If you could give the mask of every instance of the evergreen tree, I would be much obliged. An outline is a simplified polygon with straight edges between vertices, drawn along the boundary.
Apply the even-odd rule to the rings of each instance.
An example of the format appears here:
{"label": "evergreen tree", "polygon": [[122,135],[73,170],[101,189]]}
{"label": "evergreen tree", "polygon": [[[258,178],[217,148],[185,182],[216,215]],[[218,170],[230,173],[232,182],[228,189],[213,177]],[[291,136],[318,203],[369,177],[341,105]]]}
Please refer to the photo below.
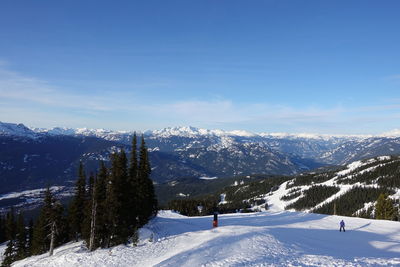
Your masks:
{"label": "evergreen tree", "polygon": [[3,217],[1,215],[0,217],[0,243],[2,243],[6,241],[5,228],[5,221]]}
{"label": "evergreen tree", "polygon": [[132,146],[129,171],[129,176],[131,181],[136,179],[137,175],[138,164],[137,151],[137,139],[136,132],[134,132],[134,134],[132,138]]}
{"label": "evergreen tree", "polygon": [[388,196],[387,194],[380,194],[377,200],[377,202],[375,206],[375,218],[378,219],[393,220],[395,216],[395,212],[393,202]]}
{"label": "evergreen tree", "polygon": [[1,266],[2,267],[6,267],[11,266],[11,265],[16,259],[16,248],[15,243],[16,243],[14,239],[12,239],[8,241],[6,249],[3,256],[3,260]]}
{"label": "evergreen tree", "polygon": [[15,239],[16,231],[16,229],[15,214],[13,206],[8,213],[7,212],[5,223],[5,229],[6,239],[9,240]]}
{"label": "evergreen tree", "polygon": [[108,246],[113,246],[119,244],[126,243],[129,238],[128,220],[129,212],[127,202],[127,196],[126,194],[128,186],[127,167],[127,160],[125,152],[123,150],[119,153],[112,154],[112,165],[110,173],[109,180],[107,187],[107,195],[106,204],[108,212],[109,235]]}
{"label": "evergreen tree", "polygon": [[16,243],[15,241],[16,249],[16,260],[19,260],[24,258],[28,256],[27,249],[27,232],[26,232],[24,220],[22,212],[20,212],[18,218],[16,226]]}
{"label": "evergreen tree", "polygon": [[94,199],[96,203],[96,215],[95,236],[94,240],[93,249],[99,247],[103,247],[103,248],[107,247],[108,243],[109,230],[108,218],[108,209],[106,206],[107,182],[108,182],[108,171],[103,161],[100,163],[100,167],[94,187]]}
{"label": "evergreen tree", "polygon": [[91,217],[93,202],[93,198],[94,184],[95,178],[93,173],[91,173],[89,177],[89,180],[88,189],[85,196],[84,213],[84,217],[82,227],[82,236],[85,241],[88,241],[90,234]]}
{"label": "evergreen tree", "polygon": [[34,226],[33,232],[32,245],[32,254],[35,255],[40,254],[46,252],[49,248],[49,234],[50,230],[49,225],[49,218],[52,212],[52,207],[55,201],[51,192],[48,187],[45,193],[44,202],[40,212],[40,214]]}
{"label": "evergreen tree", "polygon": [[150,177],[151,169],[149,160],[148,151],[145,142],[144,137],[142,134],[141,143],[139,157],[138,173],[137,202],[137,206],[139,207],[138,214],[139,222],[139,226],[146,224],[150,217],[156,214],[157,210],[157,201],[155,195],[153,183]]}
{"label": "evergreen tree", "polygon": [[60,201],[55,200],[50,211],[51,212],[48,221],[49,231],[48,236],[50,240],[49,249],[49,256],[53,255],[53,251],[55,247],[65,243],[69,240],[67,235],[69,234],[68,230],[65,226],[67,221],[63,215],[64,209]]}
{"label": "evergreen tree", "polygon": [[33,232],[34,226],[33,219],[30,219],[29,222],[27,233],[27,256],[31,256],[32,254],[32,248]]}
{"label": "evergreen tree", "polygon": [[60,202],[55,199],[48,187],[45,193],[44,203],[39,216],[38,220],[34,226],[32,242],[32,254],[40,254],[50,250],[52,245],[54,247],[64,243],[68,241],[68,233],[67,222],[63,215],[64,209]]}
{"label": "evergreen tree", "polygon": [[77,241],[82,237],[82,233],[83,221],[85,211],[86,179],[83,163],[80,162],[78,174],[78,178],[76,184],[75,194],[71,203],[69,210],[69,221],[70,227],[71,237]]}
{"label": "evergreen tree", "polygon": [[15,209],[11,208],[10,212],[8,212],[6,216],[5,227],[6,232],[5,232],[7,240],[8,240],[7,246],[3,256],[2,267],[10,266],[12,262],[16,260],[17,255],[16,238],[16,226],[14,210]]}
{"label": "evergreen tree", "polygon": [[128,184],[128,190],[127,194],[128,198],[127,198],[130,214],[128,224],[131,230],[131,234],[134,234],[136,230],[138,222],[137,223],[138,217],[138,204],[137,206],[138,198],[137,196],[138,192],[137,190],[139,185],[138,176],[138,169],[137,146],[137,137],[135,132],[132,139],[132,147],[129,167]]}

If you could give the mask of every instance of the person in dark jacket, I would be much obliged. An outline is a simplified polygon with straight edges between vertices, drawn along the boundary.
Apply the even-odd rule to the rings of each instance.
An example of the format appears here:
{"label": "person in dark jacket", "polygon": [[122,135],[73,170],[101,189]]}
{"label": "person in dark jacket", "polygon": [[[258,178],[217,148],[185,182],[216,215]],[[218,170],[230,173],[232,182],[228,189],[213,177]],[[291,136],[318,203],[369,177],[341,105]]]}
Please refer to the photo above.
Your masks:
{"label": "person in dark jacket", "polygon": [[218,227],[218,212],[214,212],[213,225],[213,227]]}
{"label": "person in dark jacket", "polygon": [[345,233],[345,224],[344,220],[341,220],[340,225],[340,233],[342,230],[342,228]]}

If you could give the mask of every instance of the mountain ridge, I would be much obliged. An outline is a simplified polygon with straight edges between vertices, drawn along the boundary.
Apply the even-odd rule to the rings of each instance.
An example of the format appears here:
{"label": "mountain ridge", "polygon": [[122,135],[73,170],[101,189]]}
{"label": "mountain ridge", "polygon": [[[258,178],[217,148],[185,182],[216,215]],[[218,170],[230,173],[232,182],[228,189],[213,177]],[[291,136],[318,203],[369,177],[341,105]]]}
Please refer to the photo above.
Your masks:
{"label": "mountain ridge", "polygon": [[[262,135],[239,131],[206,130],[193,127],[173,127],[144,133],[152,165],[152,177],[155,182],[162,183],[182,178],[219,177],[217,178],[258,174],[293,175],[309,171],[324,166],[344,165],[357,160],[379,156],[400,154],[400,137],[374,137],[358,136],[336,137],[299,135]],[[35,189],[35,185],[46,183],[53,185],[64,185],[75,178],[77,164],[81,159],[88,167],[88,171],[95,171],[100,160],[108,161],[111,152],[122,148],[129,153],[131,144],[132,132],[118,132],[101,129],[92,130],[84,128],[74,130],[66,128],[38,129],[30,129],[22,124],[6,123],[0,122],[0,185],[2,193],[7,193],[7,190],[24,190]],[[47,173],[39,173],[40,169]]]}
{"label": "mountain ridge", "polygon": [[[211,129],[199,128],[191,126],[177,126],[173,127],[168,127],[157,130],[136,131],[145,135],[157,135],[165,137],[174,136],[188,137],[203,136],[227,136],[250,137],[290,138],[319,139],[344,138],[352,138],[361,139],[375,137],[400,137],[400,130],[396,129],[380,134],[373,135],[371,134],[329,134],[307,133],[267,132],[261,132],[257,133],[244,130],[233,130],[229,131],[218,129]],[[33,134],[68,135],[79,135],[103,137],[107,135],[115,136],[120,135],[132,135],[135,131],[122,131],[110,130],[102,128],[76,128],[60,127],[60,126],[48,128],[28,127],[21,123],[0,122],[0,134],[20,135],[24,132],[19,131],[24,128],[28,138]]]}

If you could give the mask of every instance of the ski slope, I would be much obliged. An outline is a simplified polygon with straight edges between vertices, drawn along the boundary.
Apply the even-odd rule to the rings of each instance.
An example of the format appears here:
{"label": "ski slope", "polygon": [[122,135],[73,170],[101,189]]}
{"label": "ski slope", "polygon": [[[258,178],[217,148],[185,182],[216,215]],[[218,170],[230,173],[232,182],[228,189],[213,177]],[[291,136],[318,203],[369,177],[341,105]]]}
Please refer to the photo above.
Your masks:
{"label": "ski slope", "polygon": [[[17,262],[14,266],[166,266],[329,266],[400,266],[400,222],[376,220],[285,211],[242,214],[228,214],[219,216],[219,228],[211,228],[212,217],[187,217],[168,211],[161,211],[159,215],[140,231],[140,241],[137,247],[121,245],[110,249],[99,249],[93,252],[89,252],[79,243],[71,243],[56,249],[54,256],[50,257],[44,255],[36,256]],[[345,220],[347,229],[345,233],[338,231],[341,218]]]}

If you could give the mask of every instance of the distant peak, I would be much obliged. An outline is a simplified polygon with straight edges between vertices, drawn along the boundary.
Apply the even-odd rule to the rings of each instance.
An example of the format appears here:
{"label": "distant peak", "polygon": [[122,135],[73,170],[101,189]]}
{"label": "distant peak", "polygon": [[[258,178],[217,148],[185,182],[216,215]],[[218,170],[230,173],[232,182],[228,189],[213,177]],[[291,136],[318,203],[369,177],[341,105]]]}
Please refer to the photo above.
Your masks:
{"label": "distant peak", "polygon": [[0,122],[0,135],[4,135],[17,136],[31,137],[32,138],[36,136],[35,132],[30,129],[23,124],[21,123],[17,124],[13,123]]}
{"label": "distant peak", "polygon": [[323,134],[303,133],[299,133],[295,134],[289,133],[260,133],[259,135],[263,137],[279,138],[284,139],[315,139],[328,140],[334,138],[350,138],[361,139],[373,137],[373,135],[351,135],[331,134],[333,135],[327,134]]}
{"label": "distant peak", "polygon": [[386,137],[400,137],[400,129],[396,129],[389,131],[382,134],[381,135],[381,136]]}
{"label": "distant peak", "polygon": [[211,130],[193,127],[191,126],[184,126],[180,127],[170,127],[159,130],[151,131],[146,132],[155,135],[164,136],[162,137],[173,136],[192,137],[199,136],[238,136],[249,137],[257,135],[247,131],[241,130],[226,131],[218,129]]}

